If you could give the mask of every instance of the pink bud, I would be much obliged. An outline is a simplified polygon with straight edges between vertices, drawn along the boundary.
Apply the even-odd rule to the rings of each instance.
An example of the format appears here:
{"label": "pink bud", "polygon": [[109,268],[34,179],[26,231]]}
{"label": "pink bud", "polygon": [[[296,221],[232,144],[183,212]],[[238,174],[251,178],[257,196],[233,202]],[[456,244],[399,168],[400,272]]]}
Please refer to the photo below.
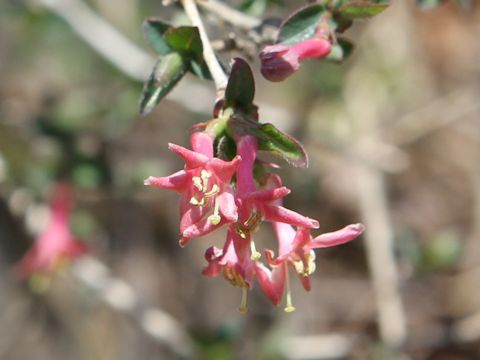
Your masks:
{"label": "pink bud", "polygon": [[261,66],[261,73],[266,79],[275,82],[279,82],[284,80],[300,68],[300,60],[312,58],[322,58],[328,55],[331,50],[331,43],[323,37],[316,37],[288,46],[279,44],[265,47],[260,54]]}

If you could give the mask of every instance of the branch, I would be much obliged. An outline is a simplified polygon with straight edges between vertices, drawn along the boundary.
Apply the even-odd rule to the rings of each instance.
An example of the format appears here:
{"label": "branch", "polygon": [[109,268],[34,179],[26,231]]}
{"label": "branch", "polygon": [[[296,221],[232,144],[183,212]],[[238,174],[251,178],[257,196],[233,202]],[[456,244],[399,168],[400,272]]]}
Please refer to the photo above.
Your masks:
{"label": "branch", "polygon": [[213,14],[219,18],[233,25],[238,28],[246,30],[250,30],[261,25],[262,21],[255,17],[249,16],[230,7],[222,2],[215,0],[198,0],[198,5],[207,11]]}
{"label": "branch", "polygon": [[32,2],[47,8],[64,19],[81,38],[107,60],[124,73],[133,79],[144,82],[148,77],[149,73],[155,62],[154,58],[142,49],[133,43],[110,24],[96,14],[80,0],[32,0]]}
{"label": "branch", "polygon": [[203,56],[211,74],[216,86],[217,91],[221,91],[225,89],[228,81],[228,79],[216,57],[207,34],[196,5],[195,0],[181,0],[182,4],[188,17],[189,17],[191,21],[194,26],[198,27],[203,46]]}

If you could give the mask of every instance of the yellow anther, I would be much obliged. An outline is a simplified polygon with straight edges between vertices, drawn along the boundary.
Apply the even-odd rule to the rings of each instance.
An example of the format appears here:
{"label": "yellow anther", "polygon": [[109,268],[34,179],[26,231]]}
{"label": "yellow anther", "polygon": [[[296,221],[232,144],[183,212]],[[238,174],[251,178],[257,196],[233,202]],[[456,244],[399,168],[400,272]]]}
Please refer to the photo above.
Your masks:
{"label": "yellow anther", "polygon": [[204,169],[202,169],[201,172],[200,176],[203,181],[203,187],[201,191],[205,193],[207,192],[208,186],[208,179],[213,175]]}
{"label": "yellow anther", "polygon": [[308,255],[306,255],[307,259],[307,265],[305,268],[304,262],[301,260],[294,261],[293,264],[297,273],[303,276],[309,276],[316,270],[315,257],[316,259],[315,252],[311,249]]}
{"label": "yellow anther", "polygon": [[255,245],[254,241],[251,241],[250,244],[251,251],[251,255],[250,257],[252,261],[256,261],[260,259],[261,257],[261,253],[257,251]]}
{"label": "yellow anther", "polygon": [[194,205],[195,206],[204,206],[205,204],[205,198],[202,197],[200,201],[194,197],[193,196],[190,200],[190,204]]}
{"label": "yellow anther", "polygon": [[196,176],[194,176],[193,178],[192,176],[192,181],[194,186],[200,191],[202,191],[203,186],[202,183],[202,179],[200,177]]}
{"label": "yellow anther", "polygon": [[213,214],[208,217],[208,221],[213,225],[218,225],[220,223],[221,219],[221,217],[217,214]]}
{"label": "yellow anther", "polygon": [[212,188],[209,192],[205,192],[204,195],[206,197],[210,197],[216,195],[219,191],[220,190],[218,185],[216,184],[215,183],[212,187]]}
{"label": "yellow anther", "polygon": [[219,212],[219,203],[218,198],[215,198],[215,200],[213,214],[208,217],[208,221],[210,221],[210,223],[214,225],[218,225],[220,223],[221,219]]}

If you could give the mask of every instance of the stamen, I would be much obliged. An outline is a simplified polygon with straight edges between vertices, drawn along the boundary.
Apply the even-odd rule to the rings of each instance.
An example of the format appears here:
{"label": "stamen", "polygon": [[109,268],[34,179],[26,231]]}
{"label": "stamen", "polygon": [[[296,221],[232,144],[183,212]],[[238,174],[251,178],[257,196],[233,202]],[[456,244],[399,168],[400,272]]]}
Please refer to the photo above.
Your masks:
{"label": "stamen", "polygon": [[285,268],[286,288],[286,305],[284,309],[285,312],[289,313],[294,311],[296,309],[295,308],[292,303],[292,299],[290,285],[290,281],[289,277],[288,268],[286,265]]}
{"label": "stamen", "polygon": [[220,190],[218,185],[216,184],[215,183],[212,187],[212,189],[208,192],[204,193],[205,198],[206,197],[210,197],[216,195],[219,191]]}
{"label": "stamen", "polygon": [[208,221],[210,221],[210,223],[214,225],[218,225],[220,223],[221,219],[220,215],[219,214],[219,203],[218,198],[215,198],[215,200],[213,214],[208,217]]}
{"label": "stamen", "polygon": [[208,188],[208,179],[212,176],[211,173],[210,173],[204,169],[202,171],[201,169],[201,174],[200,176],[203,181],[203,188],[200,190],[205,193],[206,193]]}
{"label": "stamen", "polygon": [[251,253],[251,257],[250,255],[251,260],[256,261],[260,259],[261,257],[261,253],[256,250],[255,244],[253,240],[250,243]]}
{"label": "stamen", "polygon": [[242,287],[242,294],[241,303],[239,309],[240,312],[243,313],[247,313],[248,311],[248,287]]}
{"label": "stamen", "polygon": [[200,191],[202,191],[202,179],[200,177],[196,176],[194,176],[193,178],[192,176],[192,181],[194,186]]}
{"label": "stamen", "polygon": [[193,196],[190,200],[190,204],[194,205],[195,206],[204,206],[205,204],[205,199],[203,196],[200,201],[194,197]]}

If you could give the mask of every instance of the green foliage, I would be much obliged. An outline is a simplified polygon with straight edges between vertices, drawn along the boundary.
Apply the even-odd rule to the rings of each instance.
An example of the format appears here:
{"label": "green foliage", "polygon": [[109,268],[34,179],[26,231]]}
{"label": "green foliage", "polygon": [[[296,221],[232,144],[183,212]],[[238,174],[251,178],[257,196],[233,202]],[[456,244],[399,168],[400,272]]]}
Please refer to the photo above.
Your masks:
{"label": "green foliage", "polygon": [[225,93],[225,108],[231,107],[235,110],[241,109],[244,113],[250,113],[253,103],[255,91],[255,85],[252,70],[246,61],[240,58],[235,58],[233,63]]}
{"label": "green foliage", "polygon": [[327,59],[336,62],[341,62],[343,61],[351,55],[355,47],[355,45],[349,40],[343,37],[338,37],[337,39],[337,43],[334,44],[331,51],[327,57]]}
{"label": "green foliage", "polygon": [[342,5],[338,8],[338,13],[343,17],[351,19],[364,18],[375,16],[383,11],[389,6],[388,2],[374,2],[366,0],[355,0],[346,3]]}
{"label": "green foliage", "polygon": [[183,76],[187,70],[187,66],[182,55],[176,52],[172,52],[159,60],[155,66],[148,80],[145,85],[141,96],[140,105],[140,111],[142,115],[149,113],[160,101],[178,82]]}
{"label": "green foliage", "polygon": [[189,26],[173,27],[162,21],[151,17],[144,22],[144,30],[145,36],[160,57],[144,87],[140,102],[140,112],[144,115],[150,112],[159,102],[180,80],[188,70],[200,78],[211,78],[208,69],[203,59],[203,48],[198,28]]}
{"label": "green foliage", "polygon": [[294,138],[280,131],[273,124],[267,123],[262,125],[261,125],[256,133],[259,143],[259,150],[267,152],[275,156],[280,157],[290,164],[296,167],[308,167],[308,157],[302,145]]}
{"label": "green foliage", "polygon": [[156,52],[161,55],[167,55],[171,50],[170,46],[167,43],[164,38],[165,33],[172,28],[170,25],[158,19],[154,18],[150,18],[144,22],[143,27],[145,37],[149,42]]}
{"label": "green foliage", "polygon": [[291,45],[312,38],[315,34],[320,22],[326,11],[326,7],[321,4],[314,4],[302,8],[289,17],[282,25],[278,37],[278,42],[287,45]]}

